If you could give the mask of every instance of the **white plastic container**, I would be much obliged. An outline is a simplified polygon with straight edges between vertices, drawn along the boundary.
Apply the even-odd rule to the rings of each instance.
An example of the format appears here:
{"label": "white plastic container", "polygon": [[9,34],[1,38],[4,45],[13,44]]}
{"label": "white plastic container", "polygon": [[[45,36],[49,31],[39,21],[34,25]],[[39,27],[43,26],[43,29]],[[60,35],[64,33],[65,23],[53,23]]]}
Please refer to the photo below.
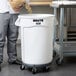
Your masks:
{"label": "white plastic container", "polygon": [[54,15],[50,14],[31,14],[27,15],[27,14],[25,15],[19,15],[17,20],[15,24],[16,24],[16,25],[21,27],[21,47],[22,57],[22,61],[24,64],[31,65],[36,65],[34,66],[39,65],[43,65],[51,63],[53,58],[53,45],[54,29],[54,25],[58,24],[57,23]]}

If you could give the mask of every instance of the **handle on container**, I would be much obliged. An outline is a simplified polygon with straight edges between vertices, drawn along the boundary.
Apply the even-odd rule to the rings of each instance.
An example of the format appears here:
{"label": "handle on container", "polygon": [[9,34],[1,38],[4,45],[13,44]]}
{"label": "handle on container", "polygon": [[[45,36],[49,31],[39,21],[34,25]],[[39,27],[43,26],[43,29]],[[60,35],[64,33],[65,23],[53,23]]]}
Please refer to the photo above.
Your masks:
{"label": "handle on container", "polygon": [[20,26],[20,18],[18,18],[15,22],[16,27],[17,26]]}

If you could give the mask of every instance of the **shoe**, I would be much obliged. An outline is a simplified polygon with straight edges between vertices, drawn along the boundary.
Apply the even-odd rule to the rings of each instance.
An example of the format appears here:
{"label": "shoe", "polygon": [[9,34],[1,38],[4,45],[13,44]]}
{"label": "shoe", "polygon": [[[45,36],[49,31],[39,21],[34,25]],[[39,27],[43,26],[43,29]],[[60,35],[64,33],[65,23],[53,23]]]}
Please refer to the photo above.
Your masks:
{"label": "shoe", "polygon": [[0,65],[0,73],[1,71],[1,63]]}
{"label": "shoe", "polygon": [[10,65],[15,64],[17,65],[21,65],[22,63],[20,60],[16,59],[16,60],[12,62],[8,62]]}

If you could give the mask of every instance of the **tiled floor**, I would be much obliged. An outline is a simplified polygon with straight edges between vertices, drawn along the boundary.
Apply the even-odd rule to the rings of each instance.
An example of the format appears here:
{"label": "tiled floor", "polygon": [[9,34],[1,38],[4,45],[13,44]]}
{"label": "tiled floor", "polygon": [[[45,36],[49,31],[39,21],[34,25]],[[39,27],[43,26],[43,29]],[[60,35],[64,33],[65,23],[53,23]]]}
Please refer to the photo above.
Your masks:
{"label": "tiled floor", "polygon": [[[6,52],[6,48],[5,46],[4,53],[4,63],[2,65],[2,71],[0,72],[0,76],[76,76],[76,58],[75,57],[69,58],[69,60],[62,65],[57,67],[57,69],[49,72],[43,73],[38,73],[34,75],[30,72],[26,70],[22,71],[20,70],[20,66],[16,65],[9,65],[7,62],[8,57],[7,56]],[[17,48],[18,52],[18,57],[20,58],[21,55],[20,54],[21,48],[20,50],[20,45],[18,45],[18,50]]]}

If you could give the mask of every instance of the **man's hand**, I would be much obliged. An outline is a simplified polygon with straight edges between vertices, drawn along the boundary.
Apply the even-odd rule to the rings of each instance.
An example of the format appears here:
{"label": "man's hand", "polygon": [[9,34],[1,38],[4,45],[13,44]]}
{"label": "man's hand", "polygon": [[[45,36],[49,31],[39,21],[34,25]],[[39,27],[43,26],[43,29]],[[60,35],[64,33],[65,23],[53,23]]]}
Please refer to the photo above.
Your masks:
{"label": "man's hand", "polygon": [[25,0],[9,0],[9,2],[15,12],[19,12],[23,6],[25,7],[28,12],[28,13],[32,13],[32,9],[31,9],[30,5],[27,4]]}
{"label": "man's hand", "polygon": [[13,7],[13,9],[15,12],[19,12],[23,6],[24,5],[21,5],[17,7]]}
{"label": "man's hand", "polygon": [[15,12],[19,12],[23,6],[24,4],[24,0],[9,0],[9,2],[11,6]]}

